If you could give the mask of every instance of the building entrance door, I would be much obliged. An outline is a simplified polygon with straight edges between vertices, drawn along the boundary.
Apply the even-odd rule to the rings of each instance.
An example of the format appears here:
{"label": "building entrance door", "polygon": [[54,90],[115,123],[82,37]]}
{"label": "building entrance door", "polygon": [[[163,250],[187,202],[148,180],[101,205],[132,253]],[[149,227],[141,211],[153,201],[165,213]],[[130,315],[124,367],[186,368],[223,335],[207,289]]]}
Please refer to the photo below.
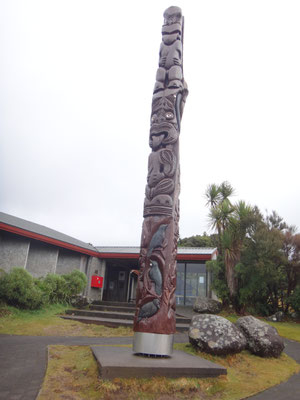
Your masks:
{"label": "building entrance door", "polygon": [[108,275],[106,291],[106,297],[105,295],[107,301],[126,302],[127,300],[128,273],[126,269],[118,267],[113,267],[108,269]]}

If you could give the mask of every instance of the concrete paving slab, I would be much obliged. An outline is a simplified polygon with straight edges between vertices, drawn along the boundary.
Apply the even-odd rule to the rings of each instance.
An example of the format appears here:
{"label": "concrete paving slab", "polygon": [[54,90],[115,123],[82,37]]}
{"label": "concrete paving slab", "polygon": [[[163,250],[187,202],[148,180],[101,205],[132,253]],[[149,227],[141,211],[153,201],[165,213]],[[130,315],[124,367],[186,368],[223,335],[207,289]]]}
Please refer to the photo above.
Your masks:
{"label": "concrete paving slab", "polygon": [[214,377],[227,374],[226,368],[199,357],[188,354],[182,351],[177,350],[173,352],[172,357],[167,358],[155,357],[147,357],[134,354],[131,348],[119,347],[111,347],[91,346],[92,351],[97,361],[101,378],[105,379],[124,378],[150,378],[156,376],[163,376],[168,378],[191,377],[197,378],[210,377]]}

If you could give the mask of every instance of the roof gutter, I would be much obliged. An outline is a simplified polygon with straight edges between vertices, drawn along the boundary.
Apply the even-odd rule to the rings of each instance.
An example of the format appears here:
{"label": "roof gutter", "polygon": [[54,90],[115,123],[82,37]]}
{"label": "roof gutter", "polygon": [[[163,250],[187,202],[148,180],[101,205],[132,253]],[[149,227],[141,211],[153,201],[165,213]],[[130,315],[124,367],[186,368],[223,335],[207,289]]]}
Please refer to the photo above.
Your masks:
{"label": "roof gutter", "polygon": [[[108,259],[139,259],[140,254],[138,253],[104,253],[99,252],[98,255],[99,258]],[[202,261],[211,260],[212,258],[212,254],[179,254],[177,253],[176,261]]]}
{"label": "roof gutter", "polygon": [[57,246],[61,247],[78,252],[84,254],[96,257],[99,257],[99,253],[96,251],[90,250],[65,242],[42,235],[29,231],[13,226],[5,224],[6,223],[0,223],[0,229],[13,233],[26,237],[38,240],[47,243]]}
{"label": "roof gutter", "polygon": [[[117,253],[103,252],[95,251],[87,249],[43,235],[10,225],[0,222],[0,229],[16,234],[44,242],[53,245],[75,251],[80,253],[99,258],[104,259],[134,259],[138,260],[140,255],[139,253]],[[184,253],[177,254],[176,261],[205,261],[213,259],[215,252],[211,254],[182,254]]]}

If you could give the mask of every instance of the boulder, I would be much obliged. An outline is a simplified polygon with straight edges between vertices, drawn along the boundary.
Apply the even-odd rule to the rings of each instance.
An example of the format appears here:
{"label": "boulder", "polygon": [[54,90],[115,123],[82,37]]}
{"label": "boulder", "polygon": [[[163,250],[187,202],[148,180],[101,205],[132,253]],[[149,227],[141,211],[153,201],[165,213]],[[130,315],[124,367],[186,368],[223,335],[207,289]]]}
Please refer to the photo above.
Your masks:
{"label": "boulder", "polygon": [[274,314],[268,317],[267,320],[274,322],[280,322],[284,321],[285,317],[285,314],[281,311],[279,311]]}
{"label": "boulder", "polygon": [[195,302],[193,306],[193,310],[198,313],[203,314],[216,314],[220,312],[222,308],[222,303],[218,301],[205,297],[197,297]]}
{"label": "boulder", "polygon": [[238,319],[236,323],[237,327],[242,331],[245,336],[247,340],[247,349],[252,353],[259,356],[264,357],[279,357],[284,348],[284,344],[283,340],[279,335],[276,329],[268,324],[252,316],[246,316]]}
{"label": "boulder", "polygon": [[201,351],[215,355],[224,355],[238,353],[245,349],[246,345],[246,339],[242,333],[233,323],[222,317],[209,314],[203,314],[199,315],[194,315],[191,322],[189,330],[189,340],[192,345],[200,349]]}
{"label": "boulder", "polygon": [[300,320],[300,313],[296,312],[292,312],[290,315],[292,319],[296,320]]}

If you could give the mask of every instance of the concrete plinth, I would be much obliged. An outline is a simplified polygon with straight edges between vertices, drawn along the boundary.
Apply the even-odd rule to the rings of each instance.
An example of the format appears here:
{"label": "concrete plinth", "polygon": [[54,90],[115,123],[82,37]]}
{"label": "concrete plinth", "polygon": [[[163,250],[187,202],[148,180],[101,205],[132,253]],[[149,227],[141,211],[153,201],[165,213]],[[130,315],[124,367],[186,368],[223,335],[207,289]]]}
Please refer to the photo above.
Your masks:
{"label": "concrete plinth", "polygon": [[132,349],[123,347],[91,346],[92,351],[98,363],[100,377],[104,379],[125,378],[149,378],[157,376],[163,376],[168,378],[191,377],[195,378],[214,377],[227,374],[226,368],[218,365],[199,357],[188,354],[182,351],[174,351],[171,357],[167,358],[155,357],[145,357],[133,354]]}

